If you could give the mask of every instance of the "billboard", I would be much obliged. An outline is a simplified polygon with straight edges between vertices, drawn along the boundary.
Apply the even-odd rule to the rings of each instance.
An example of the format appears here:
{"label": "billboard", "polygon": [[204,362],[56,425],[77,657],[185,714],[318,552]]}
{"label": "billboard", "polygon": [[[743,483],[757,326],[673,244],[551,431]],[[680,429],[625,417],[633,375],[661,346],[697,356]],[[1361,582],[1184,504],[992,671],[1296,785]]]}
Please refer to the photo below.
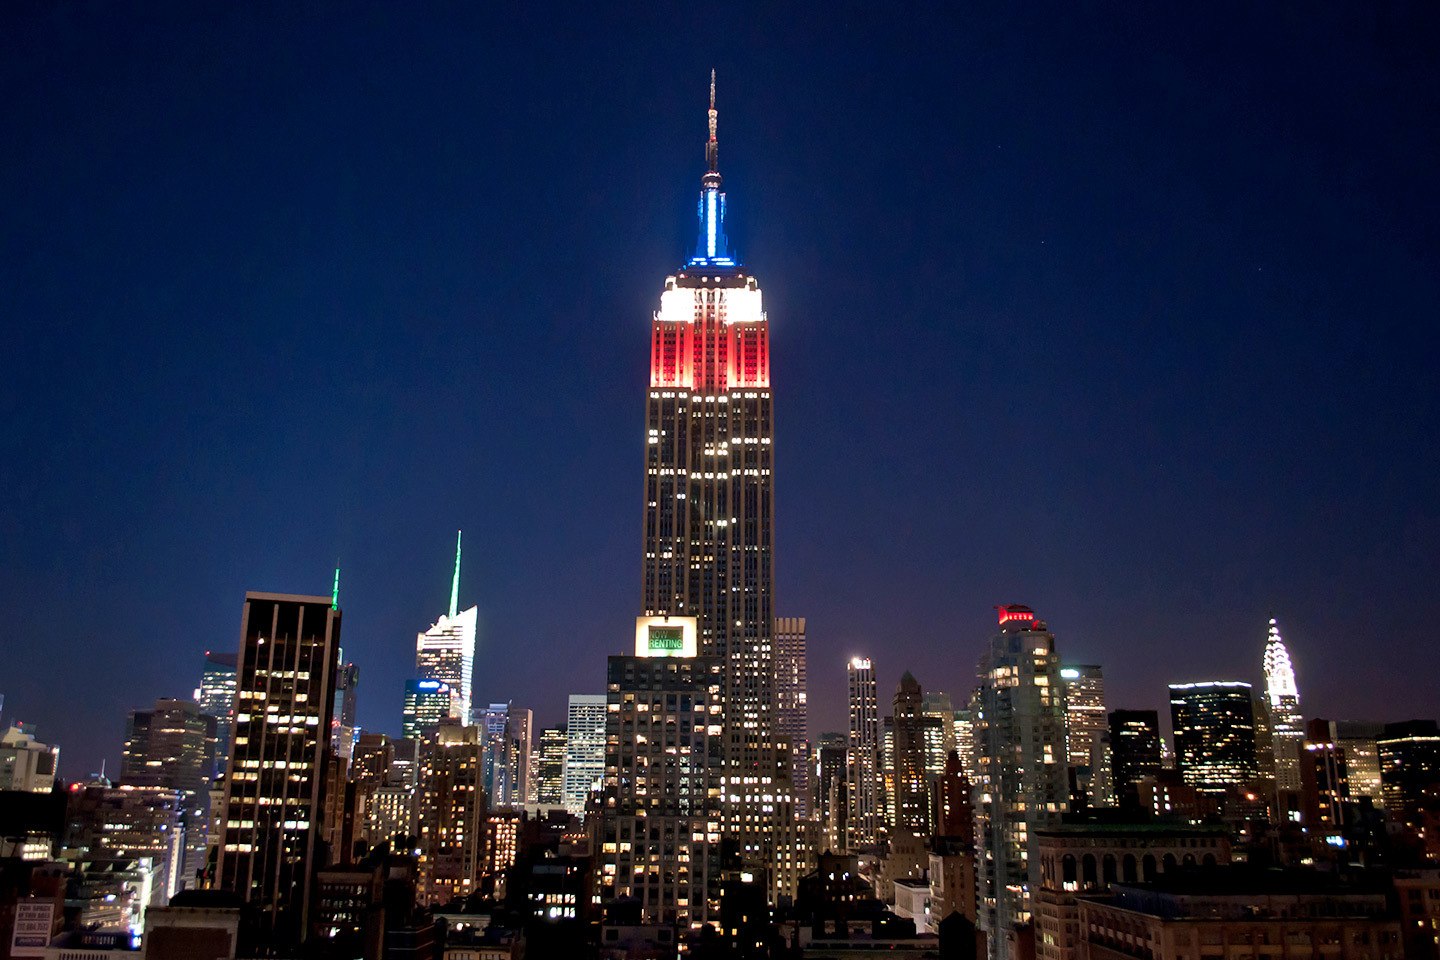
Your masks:
{"label": "billboard", "polygon": [[658,616],[654,617],[639,617],[636,622],[635,655],[643,657],[693,657],[697,655],[697,617]]}
{"label": "billboard", "polygon": [[44,957],[52,936],[54,901],[32,900],[18,900],[15,909],[15,916],[10,953],[13,958]]}

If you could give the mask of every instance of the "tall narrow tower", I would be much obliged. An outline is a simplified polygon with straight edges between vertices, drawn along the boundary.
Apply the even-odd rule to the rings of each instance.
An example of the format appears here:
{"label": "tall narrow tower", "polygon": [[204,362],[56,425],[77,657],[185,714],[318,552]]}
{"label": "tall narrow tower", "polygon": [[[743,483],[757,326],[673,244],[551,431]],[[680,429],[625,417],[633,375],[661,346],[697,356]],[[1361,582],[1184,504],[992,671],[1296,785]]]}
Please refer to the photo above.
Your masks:
{"label": "tall narrow tower", "polygon": [[987,932],[990,960],[1009,956],[1008,940],[1016,935],[1016,928],[1031,921],[1032,893],[1038,886],[1041,866],[1036,836],[1039,830],[1057,824],[1068,807],[1065,709],[1055,637],[1027,606],[1013,604],[998,608],[998,628],[980,665],[979,717],[976,726],[979,782],[975,784],[980,926]]}
{"label": "tall narrow tower", "polygon": [[1267,695],[1270,708],[1275,760],[1276,788],[1282,790],[1301,790],[1300,755],[1305,732],[1293,666],[1286,646],[1280,634],[1276,620],[1271,617],[1263,662]]}
{"label": "tall narrow tower", "polygon": [[437,681],[447,685],[451,694],[450,717],[458,719],[464,724],[472,723],[471,708],[473,668],[477,638],[478,609],[474,605],[462,611],[459,607],[459,586],[461,555],[461,533],[457,531],[456,551],[448,614],[442,616],[427,630],[417,635],[416,652],[416,667],[418,679],[425,681]]}
{"label": "tall narrow tower", "polygon": [[758,284],[731,250],[724,229],[726,201],[718,166],[717,116],[712,75],[706,159],[699,200],[699,235],[694,255],[666,282],[652,326],[650,383],[647,396],[643,557],[643,606],[646,616],[697,617],[699,656],[718,658],[723,665],[723,784],[725,833],[736,841],[739,857],[752,867],[767,865],[767,848],[789,780],[777,761],[774,740],[772,414],[767,321]]}
{"label": "tall narrow tower", "polygon": [[859,848],[873,845],[878,839],[881,821],[878,702],[876,680],[872,662],[868,657],[854,657],[847,664],[849,717],[847,791],[849,803],[847,849],[852,852]]}

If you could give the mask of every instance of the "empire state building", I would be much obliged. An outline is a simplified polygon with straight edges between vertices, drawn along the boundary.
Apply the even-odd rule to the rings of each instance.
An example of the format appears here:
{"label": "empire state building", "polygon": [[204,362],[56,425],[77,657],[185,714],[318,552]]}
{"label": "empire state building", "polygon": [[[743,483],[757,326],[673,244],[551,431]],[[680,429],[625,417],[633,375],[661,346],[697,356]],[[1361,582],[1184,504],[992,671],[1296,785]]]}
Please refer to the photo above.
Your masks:
{"label": "empire state building", "polygon": [[775,685],[773,655],[773,422],[768,327],[760,286],[730,246],[725,231],[726,199],[719,170],[714,78],[712,73],[706,159],[698,206],[698,238],[693,255],[666,281],[652,325],[650,378],[646,408],[643,604],[646,615],[697,618],[699,654],[720,660],[722,676],[722,810],[732,851],[748,870],[775,866],[775,829],[790,816],[789,782],[774,737]]}

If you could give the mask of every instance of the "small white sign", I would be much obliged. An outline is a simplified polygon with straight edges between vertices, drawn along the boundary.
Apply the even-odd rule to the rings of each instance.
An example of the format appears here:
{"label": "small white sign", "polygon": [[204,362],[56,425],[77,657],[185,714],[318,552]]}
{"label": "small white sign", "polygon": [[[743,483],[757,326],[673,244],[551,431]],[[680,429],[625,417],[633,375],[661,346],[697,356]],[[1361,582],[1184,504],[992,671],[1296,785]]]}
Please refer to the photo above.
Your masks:
{"label": "small white sign", "polygon": [[26,958],[43,957],[52,937],[54,901],[22,900],[17,902],[10,954],[13,958]]}

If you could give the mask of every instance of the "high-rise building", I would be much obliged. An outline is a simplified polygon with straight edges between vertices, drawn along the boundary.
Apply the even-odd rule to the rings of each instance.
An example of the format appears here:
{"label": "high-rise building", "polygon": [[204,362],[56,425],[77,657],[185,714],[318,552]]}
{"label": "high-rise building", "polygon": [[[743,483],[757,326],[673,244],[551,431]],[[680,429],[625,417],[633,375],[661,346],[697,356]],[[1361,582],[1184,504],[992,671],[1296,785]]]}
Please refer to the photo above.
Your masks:
{"label": "high-rise building", "polygon": [[417,831],[419,838],[419,895],[422,903],[443,903],[475,893],[483,868],[486,849],[486,821],[488,810],[482,780],[483,730],[448,721],[438,726],[435,735],[422,743],[419,779]]}
{"label": "high-rise building", "polygon": [[179,826],[184,853],[183,862],[177,863],[177,889],[192,887],[207,858],[207,831],[210,812],[209,789],[217,743],[217,719],[204,713],[197,702],[159,698],[152,710],[133,710],[129,716],[120,777],[125,785],[166,788],[179,792]]}
{"label": "high-rise building", "polygon": [[859,848],[873,845],[879,839],[882,815],[880,789],[880,739],[877,684],[872,662],[869,658],[853,657],[848,663],[849,718],[847,794],[849,804],[847,850],[853,852]]}
{"label": "high-rise building", "polygon": [[1256,745],[1253,691],[1249,683],[1238,681],[1205,681],[1169,685],[1172,726],[1177,764],[1185,783],[1203,792],[1222,793],[1230,786],[1242,786],[1256,779],[1260,771]]}
{"label": "high-rise building", "polygon": [[511,782],[514,786],[510,806],[518,807],[535,802],[533,735],[533,712],[528,708],[511,707],[508,729],[512,749],[511,756]]}
{"label": "high-rise building", "polygon": [[891,826],[893,831],[904,831],[927,838],[931,831],[931,810],[930,779],[927,763],[926,717],[922,713],[923,693],[920,683],[907,670],[900,679],[893,701],[892,727],[893,745],[890,753],[892,768],[886,771],[886,784],[893,784],[893,819]]}
{"label": "high-rise building", "polygon": [[1277,789],[1295,791],[1301,790],[1300,763],[1305,730],[1293,665],[1287,648],[1280,634],[1276,620],[1272,618],[1269,622],[1269,629],[1263,660],[1267,697],[1271,721],[1271,734],[1275,759],[1275,777]]}
{"label": "high-rise building", "polygon": [[820,735],[813,765],[814,798],[813,803],[814,819],[818,821],[822,852],[842,853],[847,849],[849,805],[848,800],[848,778],[849,774],[847,734],[832,732]]}
{"label": "high-rise building", "polygon": [[1061,676],[1066,706],[1068,763],[1073,803],[1105,807],[1114,803],[1109,788],[1110,749],[1102,667],[1092,664],[1062,664]]}
{"label": "high-rise building", "polygon": [[1058,824],[1068,805],[1066,716],[1055,637],[1027,606],[1009,605],[998,608],[999,628],[980,663],[979,711],[976,722],[979,780],[974,786],[978,803],[975,810],[980,918],[992,960],[1000,960],[1016,930],[1031,921],[1032,893],[1038,887],[1040,864],[1035,845],[1036,831]]}
{"label": "high-rise building", "polygon": [[457,532],[456,555],[448,614],[442,616],[428,629],[416,636],[416,670],[418,679],[444,682],[448,687],[452,699],[448,716],[469,724],[471,717],[473,669],[477,637],[478,608],[473,606],[462,611],[459,607],[459,587],[461,556],[461,534]]}
{"label": "high-rise building", "polygon": [[217,887],[235,892],[252,905],[268,939],[278,944],[297,944],[307,930],[311,879],[328,858],[321,839],[331,758],[329,734],[337,679],[341,621],[338,598],[249,592],[244,598],[233,749],[225,782],[221,821],[223,834],[216,867]]}
{"label": "high-rise building", "polygon": [[1302,748],[1300,769],[1301,789],[1301,819],[1307,831],[1336,845],[1343,843],[1342,830],[1345,825],[1345,806],[1351,800],[1345,752],[1331,737],[1332,724],[1322,719],[1314,719],[1307,724],[1305,741]]}
{"label": "high-rise building", "polygon": [[569,812],[578,816],[584,813],[588,799],[593,791],[598,790],[605,772],[607,695],[571,694],[568,701],[563,797],[564,804]]}
{"label": "high-rise building", "polygon": [[375,732],[361,733],[357,740],[348,773],[350,780],[371,787],[377,787],[389,781],[391,768],[395,754],[394,742],[388,734]]}
{"label": "high-rise building", "polygon": [[792,752],[792,780],[797,818],[806,819],[809,815],[810,794],[808,776],[810,745],[808,730],[807,651],[806,618],[777,618],[774,627],[774,650],[776,681],[776,735],[789,740]]}
{"label": "high-rise building", "polygon": [[0,739],[0,791],[17,791],[48,794],[53,788],[58,766],[59,747],[40,743],[24,724],[17,723],[12,725]]}
{"label": "high-rise building", "polygon": [[541,728],[539,739],[535,802],[541,805],[559,805],[563,804],[564,771],[567,737],[565,725]]}
{"label": "high-rise building", "polygon": [[73,787],[67,795],[67,817],[65,847],[73,854],[83,854],[88,858],[151,858],[151,904],[162,906],[182,887],[183,862],[186,858],[186,805],[179,790],[157,785],[137,786],[111,786],[103,780]]}
{"label": "high-rise building", "polygon": [[600,883],[602,899],[633,898],[638,902],[644,922],[696,927],[720,916],[722,806],[724,665],[717,657],[697,656],[697,617],[643,617],[638,619],[634,655],[609,657],[607,672],[608,693]]}
{"label": "high-rise building", "polygon": [[433,734],[443,719],[453,719],[451,712],[454,702],[453,692],[448,683],[432,679],[406,680],[402,713],[402,735],[404,739],[419,741]]}
{"label": "high-rise building", "polygon": [[718,163],[713,76],[705,171],[701,182],[698,243],[693,256],[667,280],[651,327],[651,367],[647,403],[643,545],[643,611],[649,616],[697,617],[700,656],[718,658],[724,669],[723,727],[725,828],[748,871],[770,872],[774,867],[776,827],[791,812],[789,756],[776,741],[773,587],[773,423],[768,326],[760,287],[729,247],[724,228],[726,205]]}
{"label": "high-rise building", "polygon": [[1440,787],[1440,727],[1435,720],[1413,720],[1387,724],[1377,743],[1381,771],[1383,795],[1386,809],[1394,818],[1412,829],[1421,830],[1427,806],[1433,810],[1437,800],[1426,794]]}
{"label": "high-rise building", "polygon": [[1160,725],[1157,710],[1125,710],[1110,711],[1108,718],[1112,776],[1115,791],[1122,806],[1133,806],[1133,785],[1145,777],[1158,775],[1162,766]]}
{"label": "high-rise building", "polygon": [[957,745],[955,724],[956,711],[949,695],[940,691],[926,691],[923,696],[922,707],[923,715],[938,721],[941,734],[938,757],[927,760],[927,767],[931,769],[932,775],[943,775],[950,752],[957,750]]}
{"label": "high-rise building", "polygon": [[1376,807],[1384,807],[1378,741],[1384,734],[1384,724],[1379,722],[1357,721],[1330,721],[1330,737],[1344,753],[1346,763],[1349,791],[1352,798],[1369,797]]}
{"label": "high-rise building", "polygon": [[226,653],[206,651],[200,686],[195,690],[194,698],[203,712],[216,720],[216,745],[212,779],[224,774],[229,759],[235,711],[238,653]]}
{"label": "high-rise building", "polygon": [[532,712],[528,709],[515,707],[509,702],[491,704],[483,710],[477,711],[476,720],[485,737],[485,786],[492,809],[522,807],[529,800]]}
{"label": "high-rise building", "polygon": [[353,755],[355,743],[359,735],[359,729],[356,718],[358,683],[358,669],[357,664],[344,662],[343,650],[340,655],[341,666],[338,672],[331,730],[332,753],[348,762]]}
{"label": "high-rise building", "polygon": [[972,783],[978,778],[978,751],[975,736],[975,725],[974,720],[976,711],[973,706],[977,703],[978,692],[972,695],[971,705],[955,711],[954,727],[955,749],[959,753],[964,773]]}

